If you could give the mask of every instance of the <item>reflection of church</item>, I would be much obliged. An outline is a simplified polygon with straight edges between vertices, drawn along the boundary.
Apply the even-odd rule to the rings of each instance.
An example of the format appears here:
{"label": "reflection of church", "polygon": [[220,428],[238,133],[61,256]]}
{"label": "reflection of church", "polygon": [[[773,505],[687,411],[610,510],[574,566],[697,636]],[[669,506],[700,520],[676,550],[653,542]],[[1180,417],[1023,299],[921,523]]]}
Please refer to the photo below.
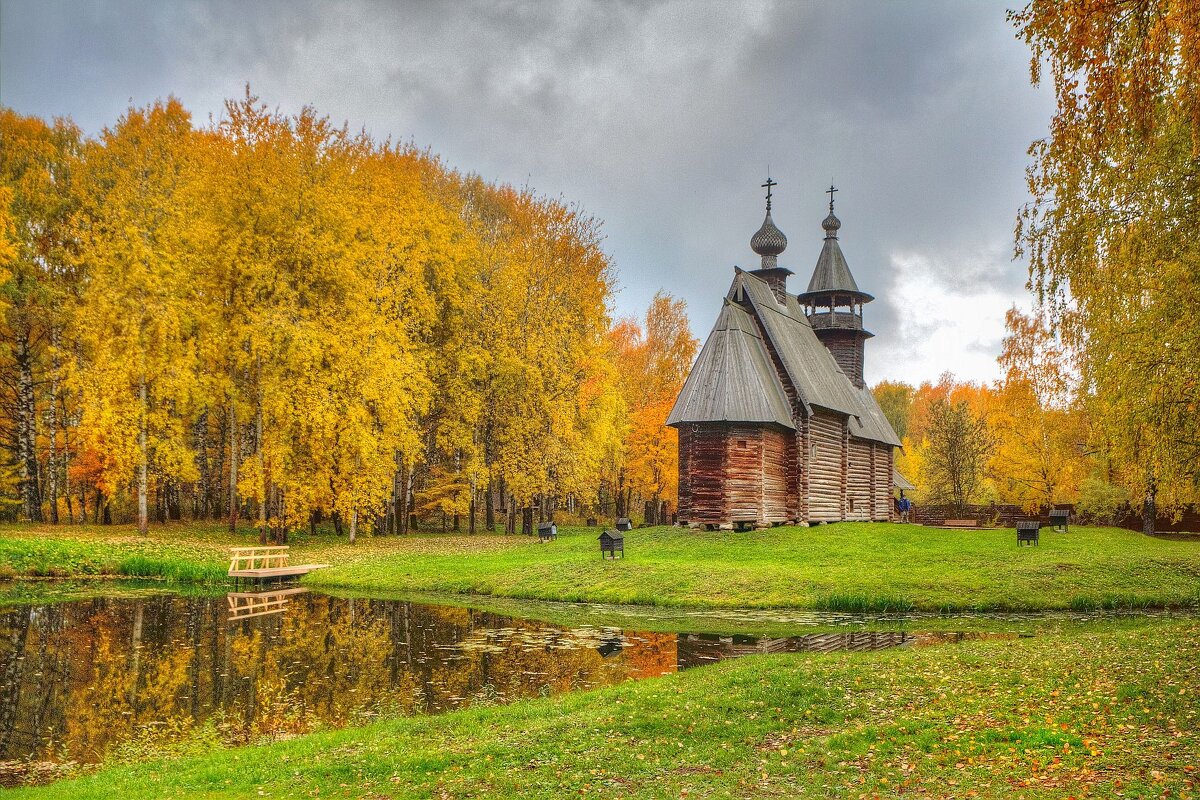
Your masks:
{"label": "reflection of church", "polygon": [[864,342],[873,335],[863,328],[863,306],[874,298],[857,287],[837,238],[841,223],[833,212],[833,186],[828,215],[823,222],[824,243],[805,293],[789,295],[785,283],[791,271],[777,263],[788,242],[771,218],[772,182],[768,178],[766,215],[750,246],[762,260],[758,270],[737,269],[716,322],[667,420],[679,433],[679,523],[723,527],[849,520],[889,520],[892,510],[893,449],[901,443],[863,380]]}
{"label": "reflection of church", "polygon": [[820,633],[789,637],[756,637],[736,635],[680,634],[677,646],[677,665],[680,670],[747,655],[807,652],[864,651],[886,649],[903,645],[913,638],[909,633],[899,631],[866,632],[865,631]]}

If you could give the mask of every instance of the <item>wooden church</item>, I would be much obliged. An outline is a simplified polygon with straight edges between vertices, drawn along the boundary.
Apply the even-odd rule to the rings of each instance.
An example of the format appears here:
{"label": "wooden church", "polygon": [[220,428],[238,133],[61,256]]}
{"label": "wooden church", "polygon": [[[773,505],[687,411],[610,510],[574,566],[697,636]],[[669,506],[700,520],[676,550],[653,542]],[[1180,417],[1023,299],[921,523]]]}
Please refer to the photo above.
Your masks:
{"label": "wooden church", "polygon": [[771,218],[771,188],[776,184],[768,179],[765,221],[749,243],[761,260],[761,267],[747,272],[737,267],[721,311],[667,420],[679,433],[679,524],[719,528],[860,520],[886,521],[891,518],[894,449],[901,444],[863,380],[864,342],[873,335],[863,328],[863,306],[874,298],[857,287],[837,239],[841,223],[833,212],[834,187],[830,187],[830,212],[823,222],[824,242],[806,292],[789,295],[785,281],[792,272],[778,264],[788,242]]}

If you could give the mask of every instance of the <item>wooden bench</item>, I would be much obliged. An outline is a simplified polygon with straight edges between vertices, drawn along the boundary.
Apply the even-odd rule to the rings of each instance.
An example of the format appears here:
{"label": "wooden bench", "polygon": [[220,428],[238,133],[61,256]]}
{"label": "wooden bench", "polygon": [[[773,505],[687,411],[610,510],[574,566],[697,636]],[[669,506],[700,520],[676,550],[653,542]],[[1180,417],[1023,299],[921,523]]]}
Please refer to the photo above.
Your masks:
{"label": "wooden bench", "polygon": [[1028,543],[1035,545],[1039,545],[1040,522],[1036,520],[1016,521],[1017,542],[1019,546]]}
{"label": "wooden bench", "polygon": [[235,586],[241,579],[254,580],[283,579],[302,576],[313,570],[330,566],[325,564],[288,565],[288,546],[257,546],[255,547],[231,547],[231,559],[228,576],[235,578]]}
{"label": "wooden bench", "polygon": [[943,527],[956,528],[973,528],[978,527],[978,522],[974,519],[947,519],[943,521]]}

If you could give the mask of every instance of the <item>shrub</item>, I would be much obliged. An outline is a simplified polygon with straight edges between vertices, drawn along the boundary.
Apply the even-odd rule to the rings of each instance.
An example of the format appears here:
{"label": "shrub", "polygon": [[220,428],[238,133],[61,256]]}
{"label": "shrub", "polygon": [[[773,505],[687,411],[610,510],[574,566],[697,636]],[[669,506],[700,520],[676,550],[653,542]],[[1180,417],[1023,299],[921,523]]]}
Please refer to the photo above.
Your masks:
{"label": "shrub", "polygon": [[1122,487],[1116,486],[1096,477],[1089,477],[1082,482],[1079,501],[1076,506],[1076,511],[1098,524],[1115,525],[1117,513],[1128,504],[1130,498],[1127,490]]}

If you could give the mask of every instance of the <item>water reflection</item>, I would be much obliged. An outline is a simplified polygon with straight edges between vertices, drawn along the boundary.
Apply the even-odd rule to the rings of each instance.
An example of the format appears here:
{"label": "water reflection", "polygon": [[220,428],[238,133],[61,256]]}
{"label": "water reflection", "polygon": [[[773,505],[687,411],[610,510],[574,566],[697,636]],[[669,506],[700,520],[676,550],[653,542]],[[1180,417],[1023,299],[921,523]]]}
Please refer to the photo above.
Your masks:
{"label": "water reflection", "polygon": [[364,722],[379,716],[433,713],[473,704],[502,702],[649,677],[751,653],[878,649],[914,643],[914,635],[902,632],[817,634],[784,638],[643,633],[596,627],[568,628],[465,609],[390,601],[342,599],[292,589],[204,598],[161,596],[20,606],[0,611],[0,763],[0,785],[18,783],[34,763],[94,762],[114,753],[128,755],[194,734],[199,728],[229,744],[260,737]]}
{"label": "water reflection", "polygon": [[292,596],[309,592],[305,587],[294,587],[261,592],[232,592],[227,595],[227,599],[229,612],[228,621],[232,621],[271,614],[279,614],[285,611]]}

